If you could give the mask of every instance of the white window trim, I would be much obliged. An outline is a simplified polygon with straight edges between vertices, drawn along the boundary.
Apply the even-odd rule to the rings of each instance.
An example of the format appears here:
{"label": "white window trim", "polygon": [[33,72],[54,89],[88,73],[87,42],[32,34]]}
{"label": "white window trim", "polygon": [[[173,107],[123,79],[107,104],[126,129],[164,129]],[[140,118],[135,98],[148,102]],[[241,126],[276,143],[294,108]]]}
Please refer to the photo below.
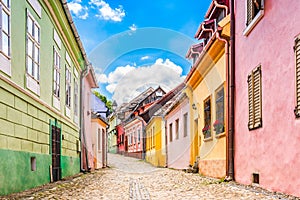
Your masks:
{"label": "white window trim", "polygon": [[69,119],[71,116],[71,109],[67,106],[65,106],[65,114]]}
{"label": "white window trim", "polygon": [[71,59],[67,51],[66,50],[65,56],[67,63],[71,66],[72,66]]}
{"label": "white window trim", "polygon": [[53,95],[53,105],[56,109],[60,110],[60,101],[57,97]]}
{"label": "white window trim", "polygon": [[54,89],[54,86],[56,86],[54,80],[53,81],[53,86],[52,86],[53,88],[52,95],[56,97],[58,99],[62,98],[61,97],[61,73],[62,69],[61,64],[61,57],[58,50],[54,47],[53,50],[53,73],[55,73],[55,66],[56,68],[54,61],[55,63],[55,53],[57,53],[60,60],[59,61],[59,68],[56,69],[60,71],[58,72],[60,76],[59,77],[60,81],[59,79],[59,94],[57,97],[57,95],[53,93]]}
{"label": "white window trim", "polygon": [[41,6],[38,1],[39,0],[27,0],[27,1],[31,6],[38,16],[41,18],[42,13],[40,12],[42,11]]}
{"label": "white window trim", "polygon": [[36,81],[38,80],[36,80],[26,73],[26,87],[31,91],[40,96],[40,86],[38,82]]}
{"label": "white window trim", "polygon": [[[244,37],[245,36],[248,36],[250,33],[262,18],[264,15],[264,0],[261,0],[262,8],[257,14],[254,18],[248,26],[247,24],[247,26],[243,32]],[[247,0],[245,0],[245,25],[247,22]]]}
{"label": "white window trim", "polygon": [[243,32],[244,37],[245,36],[248,36],[250,33],[262,18],[264,15],[264,10],[260,10],[253,20],[251,22],[245,29]]}
{"label": "white window trim", "polygon": [[1,53],[0,54],[0,70],[9,76],[11,76],[11,63],[10,59],[9,59],[4,55]]}
{"label": "white window trim", "polygon": [[[28,76],[32,76],[32,77],[39,85],[40,75],[40,56],[41,50],[40,52],[41,35],[41,28],[39,24],[32,14],[31,14],[29,10],[27,8],[26,25],[26,73]],[[34,75],[29,74],[27,70],[28,70],[27,61],[28,54],[27,50],[28,52],[28,46],[27,48],[29,37],[28,39],[29,35],[28,37],[27,23],[28,17],[32,18],[34,22],[34,24],[38,27],[40,32],[39,33],[39,39],[38,43],[39,53],[38,57],[39,55],[38,72],[38,79],[33,78]],[[35,41],[36,41],[34,37],[30,36],[31,37],[33,38],[33,46],[35,45]],[[35,59],[33,58],[32,58],[33,60]],[[34,58],[34,55],[33,56]]]}
{"label": "white window trim", "polygon": [[[70,86],[69,95],[70,100],[69,104],[70,104],[68,107],[67,103],[65,106],[69,108],[70,109],[71,109],[72,103],[72,95],[71,97],[72,91],[72,74],[70,66],[69,67],[67,63],[66,65],[65,74],[65,99],[67,102],[66,94],[67,96],[67,86]],[[69,76],[70,82],[68,82],[67,77],[67,71],[69,71]]]}
{"label": "white window trim", "polygon": [[53,38],[59,49],[61,49],[61,41],[57,32],[54,28],[53,31]]}

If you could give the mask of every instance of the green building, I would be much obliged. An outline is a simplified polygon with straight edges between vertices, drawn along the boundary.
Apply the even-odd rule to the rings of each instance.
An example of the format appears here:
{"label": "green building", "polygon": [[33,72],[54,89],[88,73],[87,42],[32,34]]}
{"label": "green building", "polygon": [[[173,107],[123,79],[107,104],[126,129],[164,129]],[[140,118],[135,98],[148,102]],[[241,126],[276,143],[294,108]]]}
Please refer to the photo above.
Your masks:
{"label": "green building", "polygon": [[79,135],[80,127],[80,74],[87,64],[86,54],[85,53],[74,26],[65,0],[1,0],[0,5],[1,12],[0,41],[0,176],[0,196],[34,187],[72,175],[80,172],[80,139]]}

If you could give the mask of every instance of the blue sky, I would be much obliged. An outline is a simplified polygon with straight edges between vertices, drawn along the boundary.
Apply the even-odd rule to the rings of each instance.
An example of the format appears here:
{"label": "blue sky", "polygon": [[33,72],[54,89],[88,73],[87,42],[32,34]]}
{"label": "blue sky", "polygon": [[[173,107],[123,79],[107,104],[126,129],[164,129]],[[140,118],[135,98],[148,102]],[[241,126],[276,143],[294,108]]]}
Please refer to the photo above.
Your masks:
{"label": "blue sky", "polygon": [[209,6],[212,0],[191,0],[187,1],[179,0],[175,1],[167,0],[118,0],[69,0],[68,5],[87,54],[95,69],[99,83],[99,91],[110,99],[116,100],[119,104],[123,102],[128,101],[140,92],[150,86],[155,88],[159,85],[168,91],[183,81],[191,66],[191,63],[185,59],[185,55],[190,45],[197,42],[193,37],[200,23],[203,21],[205,13]]}

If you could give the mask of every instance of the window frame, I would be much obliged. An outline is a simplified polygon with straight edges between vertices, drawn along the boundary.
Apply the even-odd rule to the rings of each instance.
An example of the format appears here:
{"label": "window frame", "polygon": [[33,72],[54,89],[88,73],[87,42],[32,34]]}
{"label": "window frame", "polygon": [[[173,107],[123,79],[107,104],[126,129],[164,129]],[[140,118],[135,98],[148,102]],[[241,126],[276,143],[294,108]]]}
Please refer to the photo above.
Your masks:
{"label": "window frame", "polygon": [[[40,78],[40,54],[41,36],[41,29],[39,24],[32,14],[31,14],[29,10],[27,8],[26,25],[26,74],[34,80],[39,84]],[[35,28],[32,30],[31,30],[34,35],[32,35],[29,31],[28,22],[30,17],[30,20],[31,19],[33,24],[31,25]],[[29,73],[28,59],[30,58],[32,62],[32,75],[30,71]],[[29,51],[28,47],[29,41],[30,40],[32,44],[32,55],[29,55]],[[35,59],[35,48],[39,49],[38,50],[37,62]],[[36,34],[35,29],[36,27],[39,29],[37,39],[36,38]],[[35,77],[35,71],[37,71],[37,77]],[[37,69],[35,69],[35,65],[37,65]]]}
{"label": "window frame", "polygon": [[179,119],[178,117],[175,121],[175,139],[178,140],[179,138]]}
{"label": "window frame", "polygon": [[98,142],[97,140],[98,144],[98,151],[101,151],[101,130],[102,129],[98,128]]}
{"label": "window frame", "polygon": [[[211,95],[209,96],[203,101],[203,105],[204,127],[209,126],[209,134],[205,134],[204,137],[204,139],[211,138],[212,136],[212,130],[211,132],[212,128],[211,123],[212,118],[211,115],[212,109],[211,105],[212,107],[211,99],[212,101]],[[207,110],[206,104],[209,100],[209,110],[207,112],[209,113],[207,116],[206,112],[206,108]]]}
{"label": "window frame", "polygon": [[184,135],[182,136],[186,137],[188,134],[188,112],[187,112],[183,115],[184,127],[183,133]]}
{"label": "window frame", "polygon": [[72,77],[71,68],[68,66],[66,66],[65,71],[65,88],[66,86],[65,91],[65,103],[66,107],[71,108],[71,96],[72,84],[71,86],[72,82]]}
{"label": "window frame", "polygon": [[[8,0],[8,5],[5,5],[1,0],[0,3],[0,11],[1,9],[0,18],[1,19],[0,24],[1,31],[0,38],[0,50],[1,54],[5,56],[8,59],[10,59],[11,51],[11,17],[11,13],[10,8],[11,10],[10,0]],[[7,30],[8,34],[3,28],[3,18],[2,11],[6,13],[8,17],[8,25]],[[3,47],[3,34],[5,34],[7,36],[8,40],[8,52],[6,53],[4,52]]]}
{"label": "window frame", "polygon": [[173,140],[173,129],[172,131],[173,127],[172,128],[173,124],[174,123],[170,123],[169,126],[169,141],[172,142]]}
{"label": "window frame", "polygon": [[[244,36],[248,36],[249,34],[262,18],[264,16],[264,12],[265,6],[264,0],[260,0],[261,2],[260,9],[258,9],[258,11],[253,17],[249,23],[248,20],[248,1],[254,1],[252,0],[245,0],[245,23],[246,27],[243,33]],[[253,9],[252,12],[254,12]]]}
{"label": "window frame", "polygon": [[[251,71],[247,78],[248,88],[248,127],[249,131],[262,127],[262,78],[261,65],[259,65]],[[258,87],[259,91],[259,101],[257,106],[256,103],[257,99],[255,99],[257,91],[254,91],[256,87],[256,90]],[[258,83],[254,81],[257,77],[255,76],[258,75],[259,81]],[[259,114],[258,111],[254,108],[258,107],[259,105]],[[255,83],[258,84],[259,82],[259,86],[255,85]]]}
{"label": "window frame", "polygon": [[[55,96],[59,101],[60,99],[61,83],[61,57],[56,47],[53,47],[53,96]],[[57,60],[55,59],[59,58],[58,65],[59,63],[58,67],[56,64]],[[56,79],[55,81],[54,77],[55,75]],[[57,84],[57,79],[59,80]]]}
{"label": "window frame", "polygon": [[[216,135],[219,135],[225,132],[225,87],[223,83],[222,85],[218,87],[215,91],[215,114],[216,122],[218,119],[218,121],[223,123],[223,131],[219,132],[220,131],[216,130],[215,129]],[[223,97],[221,101],[220,99],[222,96],[218,97],[218,95],[223,89]],[[223,108],[220,112],[218,104],[223,104]],[[221,120],[219,115],[222,115]]]}

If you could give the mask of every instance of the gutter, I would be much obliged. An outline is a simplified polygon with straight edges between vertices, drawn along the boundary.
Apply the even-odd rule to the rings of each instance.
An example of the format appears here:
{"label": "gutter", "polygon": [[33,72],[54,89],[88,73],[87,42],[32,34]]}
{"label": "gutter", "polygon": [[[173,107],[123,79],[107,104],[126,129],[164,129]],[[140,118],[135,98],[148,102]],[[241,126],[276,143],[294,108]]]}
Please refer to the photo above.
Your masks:
{"label": "gutter", "polygon": [[[217,39],[225,43],[225,59],[226,59],[225,63],[226,75],[226,83],[228,83],[230,78],[229,73],[230,60],[229,53],[229,42],[225,39],[221,37],[219,31],[217,31],[216,36]],[[231,160],[230,161],[229,150],[229,125],[229,121],[228,117],[226,119],[225,125],[226,139],[226,147],[227,145],[226,152],[226,180],[232,180],[231,176],[229,174],[229,168]],[[229,89],[228,84],[226,85],[227,91],[227,100],[226,104],[227,108],[226,107],[226,112],[225,116],[227,116],[228,116],[229,110],[229,103],[228,99]]]}
{"label": "gutter", "polygon": [[229,82],[228,101],[229,113],[228,141],[228,157],[229,159],[228,174],[227,176],[229,180],[234,180],[234,139],[235,129],[234,131],[235,111],[234,107],[235,105],[235,98],[234,100],[235,94],[235,22],[234,5],[235,1],[234,0],[230,0],[230,9],[231,13],[230,18],[230,49],[230,57],[231,63],[230,61],[229,75]]}

